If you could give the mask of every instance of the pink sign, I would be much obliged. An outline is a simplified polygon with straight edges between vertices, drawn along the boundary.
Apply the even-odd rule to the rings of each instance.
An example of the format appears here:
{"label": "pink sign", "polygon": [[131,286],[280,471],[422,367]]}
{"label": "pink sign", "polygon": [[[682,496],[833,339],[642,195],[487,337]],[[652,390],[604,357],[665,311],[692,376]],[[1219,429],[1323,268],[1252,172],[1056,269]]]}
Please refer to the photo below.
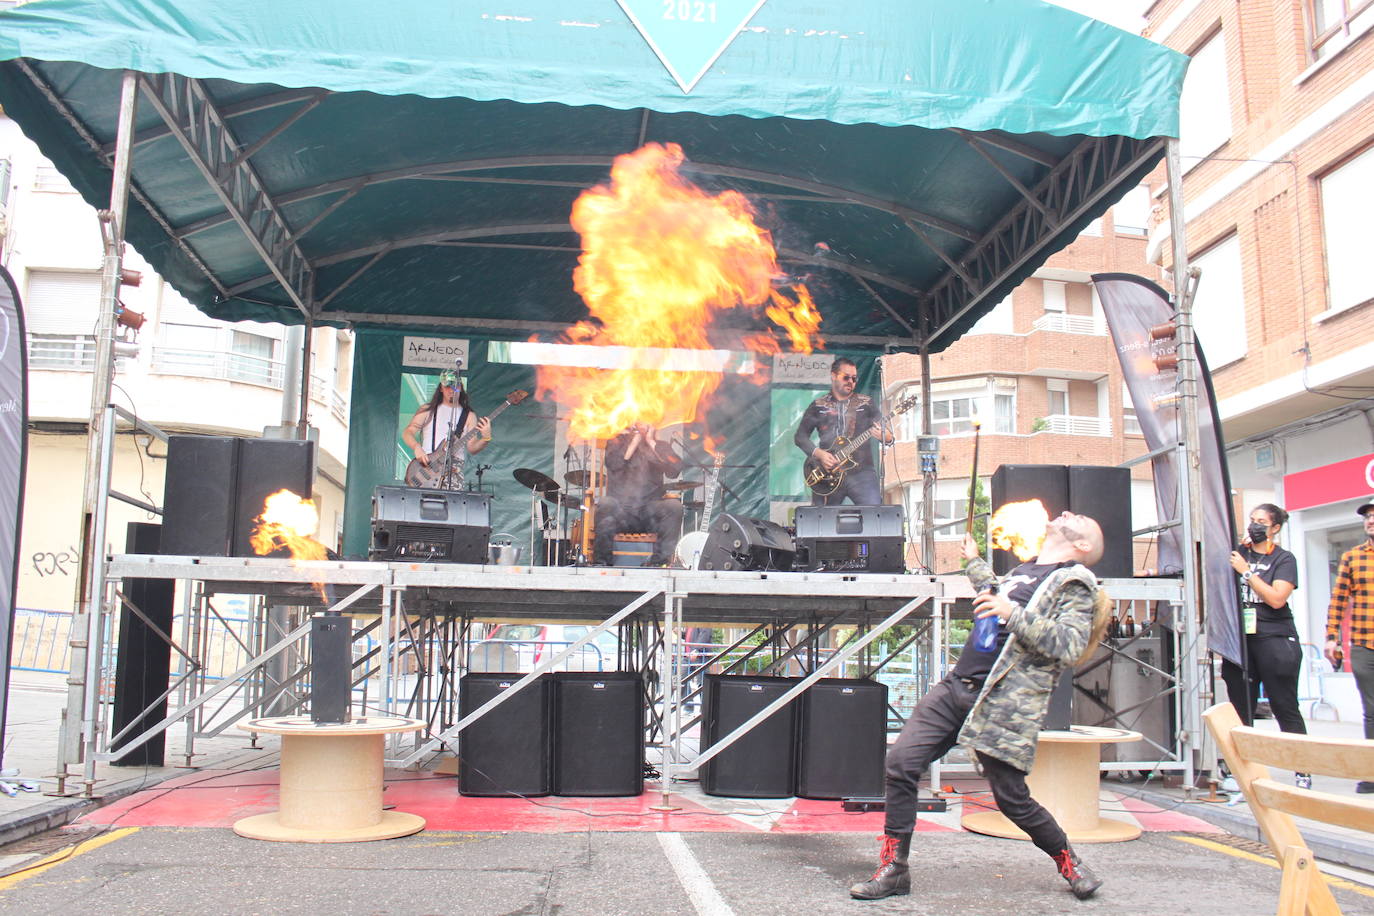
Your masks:
{"label": "pink sign", "polygon": [[1374,454],[1370,454],[1284,476],[1284,491],[1285,509],[1292,511],[1367,496],[1374,494]]}

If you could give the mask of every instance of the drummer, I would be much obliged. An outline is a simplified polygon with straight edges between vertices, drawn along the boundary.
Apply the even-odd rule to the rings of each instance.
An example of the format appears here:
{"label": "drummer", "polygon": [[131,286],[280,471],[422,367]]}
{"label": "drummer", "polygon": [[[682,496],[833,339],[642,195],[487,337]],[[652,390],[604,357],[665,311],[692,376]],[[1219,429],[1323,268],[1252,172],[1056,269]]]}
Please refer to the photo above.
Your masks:
{"label": "drummer", "polygon": [[614,537],[622,533],[654,533],[658,538],[645,566],[664,566],[674,554],[680,534],[684,508],[681,500],[666,498],[664,480],[680,475],[682,462],[669,444],[658,440],[656,431],[649,423],[637,422],[627,427],[607,443],[605,451],[606,495],[598,505],[593,558],[598,565],[611,565]]}

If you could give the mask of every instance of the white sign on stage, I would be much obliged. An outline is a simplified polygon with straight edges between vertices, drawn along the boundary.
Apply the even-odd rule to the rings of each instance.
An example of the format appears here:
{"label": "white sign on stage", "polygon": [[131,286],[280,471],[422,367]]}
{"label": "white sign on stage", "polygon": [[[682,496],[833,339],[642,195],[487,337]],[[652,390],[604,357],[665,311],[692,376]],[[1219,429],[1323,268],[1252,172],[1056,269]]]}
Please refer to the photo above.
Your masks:
{"label": "white sign on stage", "polygon": [[809,354],[778,354],[773,357],[772,383],[819,384],[824,387],[829,387],[830,368],[835,356],[822,351]]}
{"label": "white sign on stage", "polygon": [[463,368],[468,368],[470,340],[464,339],[429,337],[405,336],[402,366],[413,368],[454,369],[456,360],[461,359]]}

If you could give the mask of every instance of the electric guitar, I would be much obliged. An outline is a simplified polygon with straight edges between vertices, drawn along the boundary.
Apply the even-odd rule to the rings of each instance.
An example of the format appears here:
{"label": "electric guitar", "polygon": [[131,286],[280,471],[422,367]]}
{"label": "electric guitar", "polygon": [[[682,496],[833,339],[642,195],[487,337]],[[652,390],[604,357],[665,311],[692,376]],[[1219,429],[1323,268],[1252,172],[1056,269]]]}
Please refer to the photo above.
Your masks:
{"label": "electric guitar", "polygon": [[[438,489],[447,474],[449,481],[449,488],[454,489],[461,485],[466,461],[469,456],[469,447],[479,434],[475,426],[452,443],[449,436],[431,453],[427,455],[428,467],[417,458],[410,461],[403,476],[407,485],[412,487]],[[529,396],[527,391],[518,389],[511,392],[502,404],[489,414],[489,419],[493,420],[509,407],[519,403]]]}
{"label": "electric guitar", "polygon": [[[836,466],[827,472],[815,457],[808,457],[803,465],[805,484],[818,496],[828,496],[839,488],[847,471],[857,466],[857,462],[852,457],[853,453],[868,442],[872,435],[871,428],[851,440],[838,436],[828,451],[838,459]],[[912,395],[901,402],[880,421],[880,425],[903,413],[919,403],[919,396]]]}
{"label": "electric guitar", "polygon": [[713,466],[706,472],[705,479],[706,490],[700,523],[697,530],[687,533],[680,538],[675,553],[676,564],[682,568],[695,569],[699,568],[700,557],[708,537],[708,531],[719,485],[719,476],[724,460],[724,454],[719,454],[714,457]]}

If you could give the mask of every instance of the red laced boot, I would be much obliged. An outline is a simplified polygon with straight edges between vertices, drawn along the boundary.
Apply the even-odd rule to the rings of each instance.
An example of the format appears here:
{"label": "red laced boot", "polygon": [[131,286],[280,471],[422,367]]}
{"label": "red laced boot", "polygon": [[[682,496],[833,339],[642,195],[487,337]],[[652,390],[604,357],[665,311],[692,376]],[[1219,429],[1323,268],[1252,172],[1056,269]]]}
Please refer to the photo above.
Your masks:
{"label": "red laced boot", "polygon": [[850,893],[852,898],[869,900],[910,893],[910,877],[908,869],[908,859],[911,833],[894,835],[888,833],[882,836],[879,867],[868,881],[851,886]]}
{"label": "red laced boot", "polygon": [[1088,868],[1080,860],[1071,847],[1067,847],[1053,856],[1060,873],[1069,884],[1073,894],[1080,900],[1087,899],[1095,893],[1103,882]]}

